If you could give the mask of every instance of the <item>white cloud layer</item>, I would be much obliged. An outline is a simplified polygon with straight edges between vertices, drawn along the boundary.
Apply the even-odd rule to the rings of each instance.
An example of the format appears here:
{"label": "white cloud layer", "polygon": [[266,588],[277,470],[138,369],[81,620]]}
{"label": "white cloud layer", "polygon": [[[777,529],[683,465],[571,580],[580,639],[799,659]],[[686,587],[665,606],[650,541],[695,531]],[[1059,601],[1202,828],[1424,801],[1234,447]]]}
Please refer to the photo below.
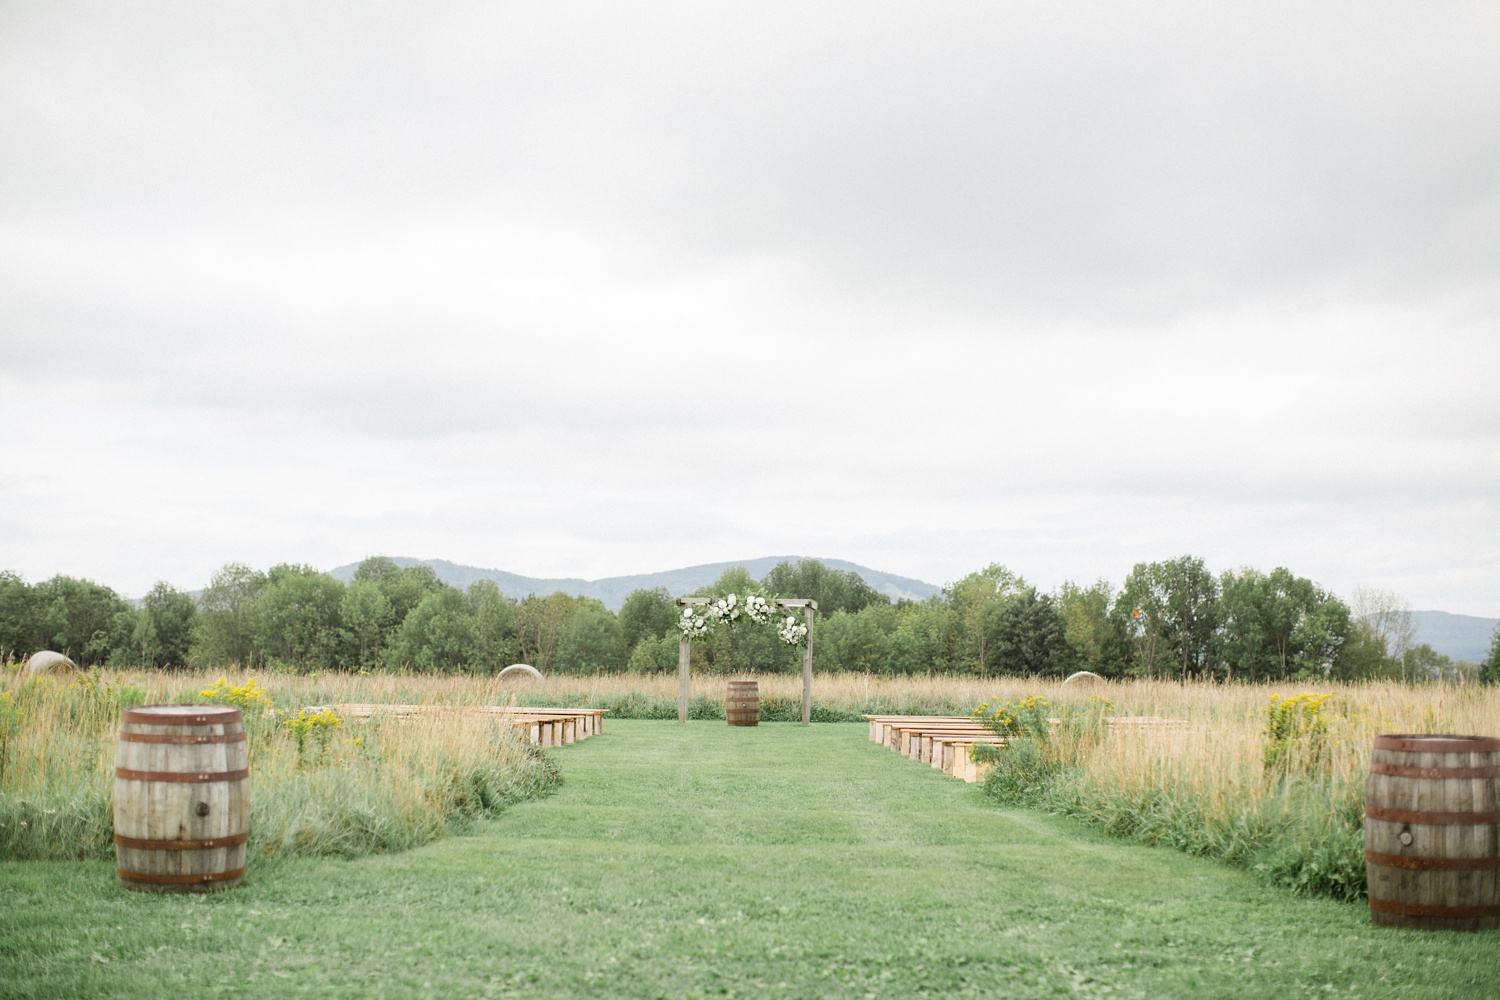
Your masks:
{"label": "white cloud layer", "polygon": [[158,578],[196,588],[224,561],[339,563],[377,552],[441,557],[535,575],[597,577],[790,550],[845,558],[940,583],[997,560],[1042,584],[1122,577],[1134,562],[1196,553],[1216,568],[1284,565],[1345,593],[1359,582],[1404,592],[1418,607],[1500,615],[1500,64],[1492,57],[1500,16],[1491,5],[1316,4],[1240,11],[1184,4],[547,5],[98,6],[7,4],[0,24],[0,390],[7,401],[0,441],[0,568],[87,576],[137,595]]}

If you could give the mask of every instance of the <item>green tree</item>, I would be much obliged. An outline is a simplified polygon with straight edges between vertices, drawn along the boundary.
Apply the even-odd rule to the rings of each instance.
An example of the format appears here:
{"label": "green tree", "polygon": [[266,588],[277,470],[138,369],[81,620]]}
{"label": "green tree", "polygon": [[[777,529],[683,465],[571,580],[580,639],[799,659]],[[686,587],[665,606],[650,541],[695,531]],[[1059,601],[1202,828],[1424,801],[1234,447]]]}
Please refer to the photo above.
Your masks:
{"label": "green tree", "polygon": [[1218,627],[1220,587],[1201,559],[1186,555],[1170,561],[1137,564],[1126,579],[1115,608],[1118,620],[1130,622],[1141,672],[1153,678],[1168,669],[1179,671],[1182,678],[1202,674],[1209,666]]}
{"label": "green tree", "polygon": [[1412,679],[1423,681],[1439,681],[1447,679],[1456,679],[1455,663],[1451,658],[1434,650],[1430,645],[1424,643],[1412,647],[1408,653],[1408,671]]}
{"label": "green tree", "polygon": [[1497,627],[1492,637],[1492,642],[1488,657],[1482,663],[1479,678],[1482,683],[1489,684],[1500,684],[1500,626]]}
{"label": "green tree", "polygon": [[568,621],[580,606],[581,600],[560,590],[546,597],[529,595],[516,606],[514,619],[519,658],[544,673],[552,671],[559,641]]}
{"label": "green tree", "polygon": [[1108,582],[1102,579],[1087,588],[1066,581],[1060,589],[1056,601],[1064,626],[1065,637],[1074,657],[1076,667],[1107,677],[1123,676],[1129,657],[1129,637],[1123,622],[1112,614],[1113,590]]}
{"label": "green tree", "polygon": [[1357,585],[1352,592],[1351,611],[1354,618],[1365,623],[1380,640],[1385,653],[1403,678],[1407,678],[1407,652],[1412,648],[1415,637],[1415,624],[1410,602],[1395,592]]}
{"label": "green tree", "polygon": [[197,607],[192,597],[175,589],[165,582],[157,582],[144,598],[132,631],[133,646],[139,650],[139,662],[146,666],[184,666],[188,664]]}
{"label": "green tree", "polygon": [[339,618],[351,641],[355,666],[366,670],[382,662],[394,618],[390,602],[376,582],[367,579],[357,579],[345,588],[339,607]]}
{"label": "green tree", "polygon": [[1358,620],[1351,620],[1346,641],[1340,646],[1329,675],[1337,680],[1352,681],[1399,677],[1399,665],[1387,658],[1385,644],[1381,638],[1368,623]]}
{"label": "green tree", "polygon": [[256,625],[255,642],[258,654],[265,659],[301,669],[320,669],[341,665],[344,661],[345,634],[338,616],[345,590],[342,582],[309,566],[282,564],[272,568],[256,601]]}
{"label": "green tree", "polygon": [[889,638],[900,622],[894,607],[888,603],[867,605],[855,614],[841,611],[829,616],[818,615],[813,645],[814,668],[821,672],[885,673],[889,653]]}
{"label": "green tree", "polygon": [[[32,645],[36,649],[51,649],[66,654],[82,667],[104,663],[117,649],[130,646],[135,610],[112,589],[92,582],[59,575],[36,586],[33,597],[34,621],[38,628]],[[122,632],[115,621],[120,614],[128,615],[132,628]]]}
{"label": "green tree", "polygon": [[1291,664],[1295,669],[1296,676],[1311,678],[1331,676],[1343,649],[1349,640],[1352,624],[1350,609],[1341,599],[1320,587],[1313,585],[1307,609],[1294,629],[1291,640],[1292,656]]}
{"label": "green tree", "polygon": [[212,576],[209,586],[200,595],[190,656],[193,662],[210,665],[254,667],[259,657],[255,642],[259,626],[256,602],[267,581],[266,575],[241,563],[227,563]]}
{"label": "green tree", "polygon": [[438,579],[432,567],[424,565],[400,567],[391,558],[383,556],[371,556],[362,561],[355,571],[355,581],[368,581],[376,584],[391,606],[393,626],[399,626],[410,612],[428,595],[444,589],[447,585]]}
{"label": "green tree", "polygon": [[675,625],[680,613],[670,593],[663,586],[652,589],[639,589],[628,595],[622,605],[618,618],[623,640],[627,649],[634,650],[641,639],[648,637],[654,641],[675,631]]}
{"label": "green tree", "polygon": [[502,594],[494,580],[482,579],[471,583],[466,594],[473,611],[473,647],[467,663],[472,671],[495,672],[516,661],[519,648],[515,633],[516,621],[516,602]]}
{"label": "green tree", "polygon": [[985,675],[991,671],[994,644],[1004,604],[1026,587],[1025,581],[1000,564],[992,563],[984,569],[970,574],[945,588],[943,593],[953,608],[959,643],[957,667],[964,672]]}
{"label": "green tree", "polygon": [[465,594],[447,586],[426,595],[419,604],[408,613],[393,637],[386,657],[393,667],[406,667],[426,673],[451,673],[462,669],[467,663],[474,644],[474,611]]}
{"label": "green tree", "polygon": [[10,659],[19,659],[37,650],[34,645],[39,629],[36,621],[35,602],[32,588],[18,575],[9,571],[0,571],[0,665]]}
{"label": "green tree", "polygon": [[1067,642],[1064,620],[1050,595],[1039,594],[1034,587],[1027,586],[1005,600],[997,617],[993,646],[993,661],[999,672],[1018,675],[1061,676],[1067,673],[1076,661]]}
{"label": "green tree", "polygon": [[676,670],[678,663],[678,640],[672,636],[657,638],[642,636],[632,649],[626,665],[626,671],[632,674],[647,675],[668,673]]}
{"label": "green tree", "polygon": [[789,561],[778,563],[761,581],[765,593],[784,598],[809,598],[818,601],[820,616],[830,616],[840,610],[855,613],[872,604],[889,604],[891,599],[869,585],[855,571],[840,571],[832,569],[816,559],[805,559],[794,563]]}
{"label": "green tree", "polygon": [[568,621],[558,642],[555,670],[570,674],[595,674],[619,672],[625,665],[625,650],[618,620],[598,601],[585,599]]}
{"label": "green tree", "polygon": [[936,595],[921,602],[901,601],[896,604],[897,624],[887,644],[886,672],[895,675],[955,673],[959,632],[956,613],[950,603]]}

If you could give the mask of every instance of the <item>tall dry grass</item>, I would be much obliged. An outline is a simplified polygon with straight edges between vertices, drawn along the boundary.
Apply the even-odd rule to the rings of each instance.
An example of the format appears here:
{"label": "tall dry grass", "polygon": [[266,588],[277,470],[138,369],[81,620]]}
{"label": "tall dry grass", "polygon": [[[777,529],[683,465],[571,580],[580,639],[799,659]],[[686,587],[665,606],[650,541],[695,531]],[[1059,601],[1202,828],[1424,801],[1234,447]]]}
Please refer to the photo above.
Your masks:
{"label": "tall dry grass", "polygon": [[[814,720],[857,721],[863,713],[968,715],[977,705],[1044,697],[1053,711],[1087,718],[1091,698],[1107,698],[1114,716],[1155,716],[1189,721],[1193,726],[1168,732],[1061,728],[1049,745],[1002,757],[990,785],[1001,796],[1076,817],[1117,834],[1220,858],[1299,889],[1355,899],[1365,890],[1360,834],[1372,736],[1384,732],[1500,733],[1500,688],[1390,683],[1249,685],[1155,681],[1104,682],[1085,688],[1026,678],[882,677],[836,673],[813,677]],[[471,817],[550,786],[557,778],[549,763],[517,742],[511,730],[481,719],[427,719],[401,724],[378,721],[339,729],[315,761],[298,755],[286,726],[252,712],[253,848],[271,857],[292,853],[356,854],[416,845]],[[73,678],[29,680],[13,669],[0,671],[0,736],[6,765],[0,784],[0,857],[108,856],[111,849],[109,805],[118,710],[122,704],[194,701],[218,675],[101,670]],[[677,718],[676,676],[612,675],[521,680],[405,674],[257,674],[284,720],[303,706],[355,702],[467,705],[585,706],[609,709],[612,718]],[[1318,748],[1292,746],[1281,765],[1266,766],[1266,722],[1272,695],[1327,694]],[[764,720],[800,720],[801,677],[758,675]],[[727,677],[692,678],[692,717],[722,720]],[[225,684],[243,687],[251,675],[230,671]]]}
{"label": "tall dry grass", "polygon": [[[299,710],[310,702],[378,700],[374,694],[418,695],[421,689],[390,684],[371,685],[360,677],[310,678],[263,675],[266,699],[249,698],[245,714],[250,754],[252,801],[250,853],[253,860],[298,855],[354,856],[414,847],[517,799],[547,790],[559,777],[548,757],[526,746],[516,730],[500,721],[474,716],[344,724],[297,725]],[[0,859],[105,858],[112,856],[113,772],[121,707],[136,704],[205,702],[201,692],[215,681],[210,675],[101,670],[65,677],[25,677],[17,670],[0,671],[0,742],[6,766],[0,784]],[[446,703],[478,703],[484,694],[454,687]],[[248,677],[238,674],[224,686],[243,689]]]}
{"label": "tall dry grass", "polygon": [[[1082,692],[1039,683],[995,685],[1002,702],[1024,694],[1042,694],[1065,716],[1095,695],[1111,700],[1115,716],[1157,716],[1192,721],[1191,727],[1158,730],[1058,728],[1055,737],[1014,745],[995,755],[987,786],[1001,798],[1074,816],[1114,834],[1213,857],[1250,869],[1293,889],[1353,900],[1363,897],[1366,888],[1362,844],[1364,801],[1373,737],[1381,733],[1411,732],[1495,735],[1500,732],[1500,688],[1375,683],[1351,685],[1228,685],[1133,682],[1102,684]],[[1299,735],[1277,741],[1267,729],[1273,696],[1283,701],[1299,695],[1318,695]]]}

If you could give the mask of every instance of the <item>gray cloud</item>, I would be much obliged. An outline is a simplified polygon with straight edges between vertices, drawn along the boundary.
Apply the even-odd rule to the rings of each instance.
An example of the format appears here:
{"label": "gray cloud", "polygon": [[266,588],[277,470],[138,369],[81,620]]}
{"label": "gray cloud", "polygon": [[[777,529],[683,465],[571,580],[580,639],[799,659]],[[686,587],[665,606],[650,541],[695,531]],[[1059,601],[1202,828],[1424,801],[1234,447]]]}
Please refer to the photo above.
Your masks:
{"label": "gray cloud", "polygon": [[942,582],[997,558],[1040,582],[1122,576],[1134,561],[1199,551],[1218,567],[1285,564],[1340,588],[1368,582],[1406,591],[1417,604],[1490,615],[1500,606],[1500,410],[1492,386],[1500,367],[1500,69],[1489,51],[1500,17],[1487,6],[1328,4],[1242,11],[1183,4],[752,6],[600,5],[265,6],[232,11],[160,2],[111,11],[70,4],[10,4],[0,15],[0,393],[52,405],[10,408],[0,440],[0,546],[27,575],[80,572],[139,594],[158,576],[195,587],[223,560],[343,562],[377,550],[471,561],[539,575],[608,575],[776,551],[823,552]]}

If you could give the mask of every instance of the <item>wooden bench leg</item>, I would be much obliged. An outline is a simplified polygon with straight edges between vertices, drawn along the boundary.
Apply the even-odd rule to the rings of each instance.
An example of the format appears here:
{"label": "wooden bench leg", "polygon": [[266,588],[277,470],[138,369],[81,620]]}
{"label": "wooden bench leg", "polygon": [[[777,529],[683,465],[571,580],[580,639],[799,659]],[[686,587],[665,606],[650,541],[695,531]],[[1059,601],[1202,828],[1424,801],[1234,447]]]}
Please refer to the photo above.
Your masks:
{"label": "wooden bench leg", "polygon": [[954,767],[952,772],[955,777],[967,782],[973,780],[969,775],[973,762],[970,756],[972,744],[955,744],[954,750],[955,760]]}

